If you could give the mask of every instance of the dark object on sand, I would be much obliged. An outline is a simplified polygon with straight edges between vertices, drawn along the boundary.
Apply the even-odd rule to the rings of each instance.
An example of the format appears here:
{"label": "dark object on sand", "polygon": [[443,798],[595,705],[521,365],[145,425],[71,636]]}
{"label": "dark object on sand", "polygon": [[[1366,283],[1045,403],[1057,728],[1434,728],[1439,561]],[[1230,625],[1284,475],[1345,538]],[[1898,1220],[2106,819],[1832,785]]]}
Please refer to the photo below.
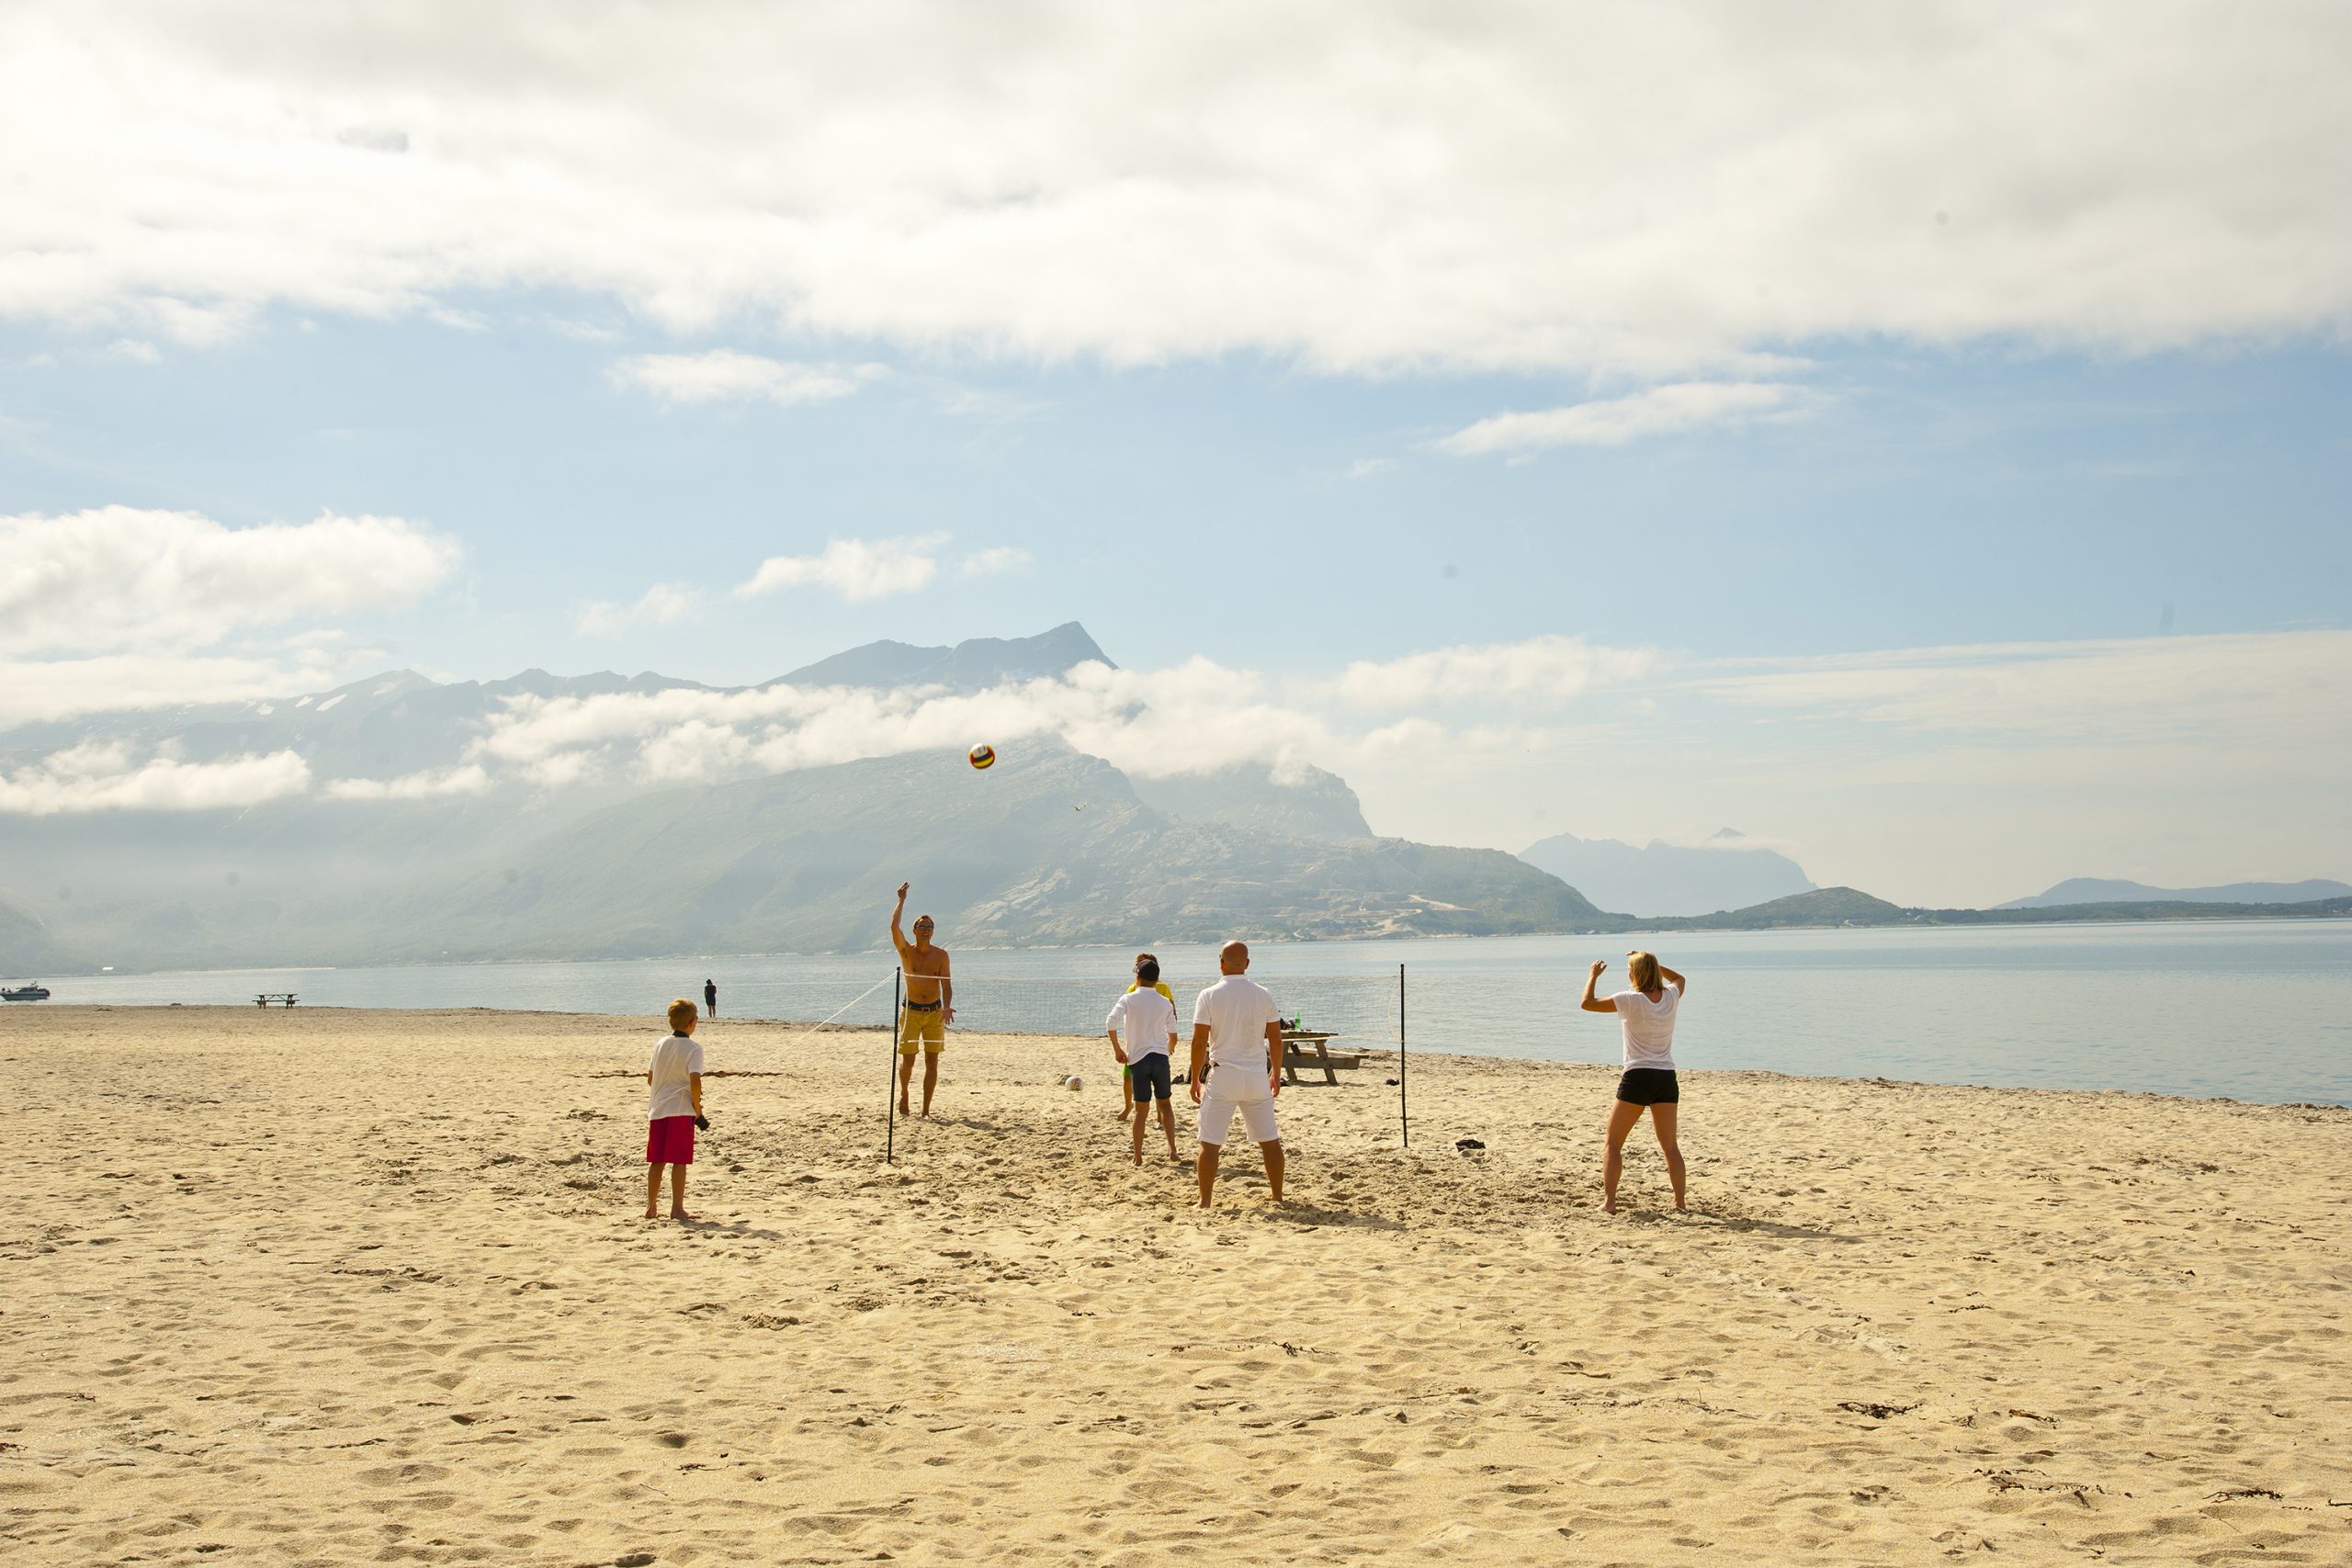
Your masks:
{"label": "dark object on sand", "polygon": [[1467,1137],[1457,1140],[1455,1145],[1457,1149],[1465,1152],[1476,1150],[1484,1150],[1487,1146],[1481,1140]]}

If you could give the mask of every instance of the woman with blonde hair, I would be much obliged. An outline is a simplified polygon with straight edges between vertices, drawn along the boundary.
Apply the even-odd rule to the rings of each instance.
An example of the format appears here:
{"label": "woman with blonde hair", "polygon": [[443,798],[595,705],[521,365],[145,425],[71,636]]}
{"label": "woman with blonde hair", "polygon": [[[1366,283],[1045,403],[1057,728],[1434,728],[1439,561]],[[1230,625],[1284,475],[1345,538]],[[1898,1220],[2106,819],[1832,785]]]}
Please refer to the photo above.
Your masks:
{"label": "woman with blonde hair", "polygon": [[1687,988],[1686,976],[1662,964],[1653,953],[1636,950],[1628,953],[1629,989],[1597,999],[1596,984],[1607,966],[1605,960],[1592,963],[1579,1004],[1583,1011],[1616,1014],[1623,1029],[1623,1069],[1607,1126],[1604,1170],[1604,1211],[1614,1214],[1625,1139],[1646,1109],[1670,1175],[1676,1212],[1686,1213],[1685,1166],[1678,1145],[1679,1084],[1670,1049],[1679,1004]]}

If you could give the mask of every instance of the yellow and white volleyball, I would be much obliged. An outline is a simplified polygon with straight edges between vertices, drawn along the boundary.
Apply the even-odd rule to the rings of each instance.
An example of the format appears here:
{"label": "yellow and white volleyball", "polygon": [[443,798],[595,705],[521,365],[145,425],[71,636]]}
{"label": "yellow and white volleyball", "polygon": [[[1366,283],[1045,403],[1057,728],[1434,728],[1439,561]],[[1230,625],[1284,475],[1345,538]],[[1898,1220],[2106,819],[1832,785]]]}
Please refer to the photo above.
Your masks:
{"label": "yellow and white volleyball", "polygon": [[969,764],[976,770],[987,770],[996,761],[996,754],[991,746],[981,744],[972,748],[968,754]]}

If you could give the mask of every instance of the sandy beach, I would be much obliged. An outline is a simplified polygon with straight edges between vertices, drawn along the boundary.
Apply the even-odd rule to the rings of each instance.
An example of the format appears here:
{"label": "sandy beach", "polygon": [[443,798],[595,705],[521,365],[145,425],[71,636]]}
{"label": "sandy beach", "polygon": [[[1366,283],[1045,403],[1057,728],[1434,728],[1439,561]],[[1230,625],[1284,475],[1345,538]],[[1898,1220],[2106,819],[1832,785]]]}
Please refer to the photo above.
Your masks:
{"label": "sandy beach", "polygon": [[643,1222],[643,1066],[657,1021],[548,1014],[40,1007],[0,1014],[8,1138],[25,1196],[0,1224],[0,1552],[10,1564],[382,1562],[538,1563],[1353,1562],[1828,1563],[2352,1562],[2352,1111],[1687,1071],[1682,1111],[1695,1213],[1673,1218],[1645,1126],[1630,1147],[1624,1214],[1597,1213],[1597,1134],[1614,1069],[1416,1055],[1412,1149],[1399,1149],[1389,1062],[1282,1097],[1292,1201],[1268,1206],[1254,1150],[1236,1146],[1215,1214],[1190,1213],[1190,1170],[1130,1167],[1102,1043],[953,1035],[935,1121],[899,1128],[897,1166],[882,1165],[885,1038],[721,1021],[705,1029],[712,1121],[691,1194],[704,1224]]}

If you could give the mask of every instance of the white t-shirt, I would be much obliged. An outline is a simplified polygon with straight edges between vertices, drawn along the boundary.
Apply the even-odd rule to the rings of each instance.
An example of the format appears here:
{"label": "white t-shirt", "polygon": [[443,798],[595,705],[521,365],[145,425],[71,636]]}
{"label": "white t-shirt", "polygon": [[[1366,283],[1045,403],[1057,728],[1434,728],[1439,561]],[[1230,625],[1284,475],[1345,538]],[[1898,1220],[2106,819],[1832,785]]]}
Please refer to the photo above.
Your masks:
{"label": "white t-shirt", "polygon": [[1265,1037],[1266,1026],[1278,1021],[1280,1012],[1269,992],[1244,976],[1226,976],[1198,995],[1193,1022],[1209,1026],[1208,1061],[1212,1068],[1230,1068],[1227,1077],[1238,1077],[1246,1073],[1263,1084],[1269,1076],[1269,1053]]}
{"label": "white t-shirt", "polygon": [[1168,1041],[1176,1029],[1176,1017],[1173,1004],[1155,989],[1134,989],[1122,996],[1110,1010],[1105,1028],[1120,1031],[1122,1044],[1130,1063],[1152,1054],[1167,1054]]}
{"label": "white t-shirt", "polygon": [[695,1114],[689,1077],[703,1072],[703,1046],[691,1038],[673,1033],[662,1039],[654,1049],[650,1064],[650,1100],[648,1121]]}
{"label": "white t-shirt", "polygon": [[1679,996],[1679,987],[1667,983],[1656,1003],[1638,989],[1618,992],[1609,998],[1621,1017],[1624,1067],[1674,1070],[1671,1048]]}

